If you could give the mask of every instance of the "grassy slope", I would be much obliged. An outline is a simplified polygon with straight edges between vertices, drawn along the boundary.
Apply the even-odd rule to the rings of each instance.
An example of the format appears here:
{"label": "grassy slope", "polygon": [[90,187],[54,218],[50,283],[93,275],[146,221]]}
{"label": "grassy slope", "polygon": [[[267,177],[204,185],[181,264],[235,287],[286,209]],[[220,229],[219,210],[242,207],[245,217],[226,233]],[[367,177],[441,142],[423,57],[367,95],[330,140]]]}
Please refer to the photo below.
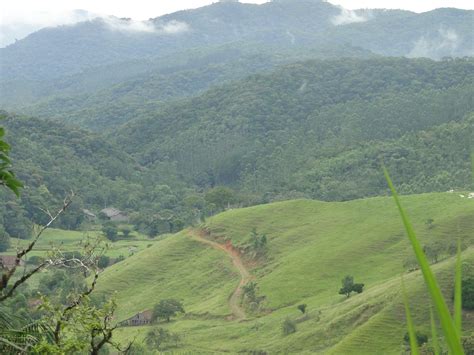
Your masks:
{"label": "grassy slope", "polygon": [[[138,311],[151,308],[161,299],[176,298],[183,300],[187,311],[202,316],[224,316],[230,313],[227,304],[227,299],[238,282],[238,273],[232,268],[230,259],[222,257],[221,253],[192,240],[183,232],[172,237],[164,239],[153,246],[138,253],[133,257],[128,259],[109,268],[101,276],[98,291],[109,293],[117,291],[117,301],[121,306],[117,315],[119,319],[133,315]],[[208,312],[211,315],[202,315]]]}
{"label": "grassy slope", "polygon": [[[266,233],[269,239],[269,256],[268,261],[252,270],[260,287],[260,294],[267,297],[267,307],[273,311],[264,316],[240,323],[230,322],[223,319],[182,319],[169,325],[170,329],[185,335],[183,350],[229,352],[255,349],[270,351],[356,353],[399,353],[405,328],[403,307],[400,298],[400,274],[404,272],[402,265],[411,252],[392,198],[381,197],[340,203],[328,203],[305,200],[283,202],[226,212],[210,219],[206,224],[216,239],[229,238],[235,245],[244,244],[252,228],[256,227],[259,233]],[[119,317],[132,314],[166,297],[177,297],[183,299],[189,310],[200,313],[223,314],[228,312],[226,301],[237,281],[228,260],[221,254],[191,240],[182,233],[165,240],[106,271],[101,280],[101,290],[118,290]],[[462,236],[468,244],[474,237],[474,200],[462,199],[456,194],[445,193],[404,196],[403,201],[423,242],[433,239],[451,239]],[[428,305],[423,283],[418,271],[405,275],[416,322],[428,334]],[[341,279],[347,274],[353,274],[357,282],[366,283],[366,291],[347,300],[337,294]],[[449,296],[454,267],[450,258],[434,266]],[[298,332],[286,337],[281,336],[280,324],[287,316],[298,321]],[[143,338],[148,328],[122,329],[117,335],[125,339],[137,333]],[[306,303],[310,312],[308,320],[301,319],[295,306],[300,303]],[[473,314],[466,314],[465,326],[469,331],[474,329]],[[474,260],[474,251],[470,248],[463,253],[466,262]],[[436,227],[428,229],[424,222],[431,217]]]}
{"label": "grassy slope", "polygon": [[[120,256],[128,257],[131,249],[135,252],[140,251],[155,243],[156,240],[148,238],[136,232],[132,233],[128,239],[121,239],[113,243],[109,241],[98,231],[71,231],[51,228],[46,230],[36,245],[30,256],[35,255],[44,255],[52,246],[60,248],[64,252],[81,250],[80,244],[88,238],[94,240],[98,238],[108,244],[106,255],[112,258],[116,258]],[[2,255],[14,255],[17,248],[26,246],[32,240],[23,240],[15,238],[11,238],[10,247],[7,251],[0,253]]]}

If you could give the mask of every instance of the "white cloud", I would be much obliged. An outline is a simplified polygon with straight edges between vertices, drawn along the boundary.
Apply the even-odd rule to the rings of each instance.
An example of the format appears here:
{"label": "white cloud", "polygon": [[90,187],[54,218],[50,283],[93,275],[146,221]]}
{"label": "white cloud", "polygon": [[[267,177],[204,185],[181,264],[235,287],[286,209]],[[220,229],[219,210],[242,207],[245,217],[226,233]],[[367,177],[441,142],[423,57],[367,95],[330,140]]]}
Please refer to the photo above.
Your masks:
{"label": "white cloud", "polygon": [[345,25],[353,23],[365,22],[368,21],[368,17],[360,15],[355,11],[346,9],[341,7],[340,10],[341,10],[340,14],[331,18],[331,22],[335,25],[337,26],[341,25]]}
{"label": "white cloud", "polygon": [[453,56],[458,48],[460,40],[458,33],[455,30],[447,28],[439,28],[435,36],[421,36],[414,44],[413,48],[407,56],[410,57],[421,57],[440,58],[444,56]]}
{"label": "white cloud", "polygon": [[168,34],[176,34],[188,31],[190,29],[189,25],[184,22],[173,20],[167,22],[155,24],[153,21],[136,21],[132,19],[120,19],[116,17],[109,16],[102,19],[104,22],[111,30],[123,32],[136,33],[142,32],[143,33]]}
{"label": "white cloud", "polygon": [[130,19],[120,19],[116,17],[109,16],[102,19],[109,29],[114,31],[125,32],[143,32],[152,33],[156,31],[156,29],[152,22],[144,21],[137,21]]}
{"label": "white cloud", "polygon": [[188,31],[190,28],[188,24],[187,23],[174,20],[168,21],[170,22],[164,23],[161,27],[161,31],[168,34],[174,34]]}

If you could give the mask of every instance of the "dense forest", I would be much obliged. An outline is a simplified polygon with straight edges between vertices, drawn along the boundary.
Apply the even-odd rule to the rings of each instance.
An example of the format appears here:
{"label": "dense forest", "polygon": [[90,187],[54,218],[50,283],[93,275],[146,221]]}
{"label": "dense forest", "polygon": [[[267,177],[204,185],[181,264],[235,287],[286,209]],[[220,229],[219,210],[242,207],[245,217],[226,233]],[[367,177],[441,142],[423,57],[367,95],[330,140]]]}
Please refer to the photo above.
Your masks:
{"label": "dense forest", "polygon": [[[385,193],[385,183],[380,167],[382,161],[395,172],[403,194],[466,188],[469,183],[469,156],[472,139],[472,100],[474,63],[472,59],[444,60],[380,58],[306,61],[287,65],[264,74],[256,74],[242,80],[220,85],[192,98],[149,106],[141,85],[129,86],[123,102],[131,111],[120,110],[121,118],[106,130],[107,134],[94,133],[59,122],[5,114],[7,118],[4,123],[8,131],[19,176],[27,186],[20,202],[12,199],[2,209],[4,229],[13,237],[28,234],[18,226],[42,222],[47,217],[42,210],[59,202],[68,191],[75,190],[79,196],[72,212],[60,222],[63,228],[78,229],[88,224],[83,209],[97,212],[106,207],[113,206],[127,211],[140,229],[152,235],[180,229],[224,208],[229,204],[245,206],[278,200],[304,197],[335,201],[373,196]],[[103,102],[114,102],[114,91],[104,92]],[[87,110],[91,117],[104,117],[94,113],[95,105]],[[128,104],[133,96],[136,105]],[[105,110],[113,109],[105,104]]]}
{"label": "dense forest", "polygon": [[[434,353],[435,331],[429,338],[430,308],[423,279],[432,270],[441,283],[427,283],[447,296],[445,302],[456,311],[439,320],[460,330],[456,344],[461,348],[461,324],[466,328],[462,341],[467,353],[474,351],[474,323],[470,314],[474,297],[473,240],[474,182],[474,11],[445,8],[419,13],[402,10],[370,9],[348,10],[324,0],[272,0],[260,5],[227,0],[142,21],[110,16],[40,30],[0,50],[0,273],[0,353],[40,353],[143,354],[169,351],[247,353],[408,353],[415,337],[406,331],[405,310],[412,306],[422,353]],[[417,235],[412,230],[396,191],[413,220]],[[404,302],[397,279],[404,274]]]}
{"label": "dense forest", "polygon": [[[441,58],[470,56],[474,53],[473,36],[471,29],[474,12],[448,8],[419,14],[400,10],[361,10],[349,12],[324,0],[278,0],[259,5],[234,2],[219,2],[197,9],[182,11],[152,19],[144,23],[145,31],[134,31],[131,19],[99,18],[69,26],[43,29],[20,41],[0,50],[2,59],[0,88],[3,94],[0,100],[1,107],[16,110],[52,96],[87,95],[99,89],[109,89],[111,85],[145,76],[168,77],[169,70],[187,71],[197,69],[201,71],[212,70],[215,63],[229,63],[222,76],[230,79],[235,78],[240,68],[256,69],[260,60],[264,65],[301,60],[305,58],[349,57],[371,55]],[[172,95],[183,93],[176,87],[171,90]],[[254,63],[244,64],[248,59],[256,56]],[[162,91],[155,94],[159,98],[166,94]]]}

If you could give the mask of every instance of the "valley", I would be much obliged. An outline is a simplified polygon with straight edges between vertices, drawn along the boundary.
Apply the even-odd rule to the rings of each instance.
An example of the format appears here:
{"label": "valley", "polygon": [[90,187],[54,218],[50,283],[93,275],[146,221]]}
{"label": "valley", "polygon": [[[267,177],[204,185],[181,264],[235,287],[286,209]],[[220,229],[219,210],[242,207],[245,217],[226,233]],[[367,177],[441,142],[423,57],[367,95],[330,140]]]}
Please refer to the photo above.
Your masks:
{"label": "valley", "polygon": [[[329,0],[273,0],[257,4],[230,0],[191,2],[189,7],[167,14],[162,3],[130,4],[128,10],[147,9],[151,15],[142,19],[101,14],[86,10],[68,9],[61,20],[0,48],[0,354],[254,354],[426,354],[473,354],[474,346],[474,8],[430,7],[425,11],[412,11],[422,3],[402,5],[380,0],[380,9],[345,8]],[[9,34],[16,29],[0,23],[0,44],[5,28]],[[43,15],[51,10],[41,2]]]}
{"label": "valley", "polygon": [[[398,353],[401,339],[405,333],[403,304],[400,292],[401,274],[407,284],[417,324],[421,327],[429,316],[429,305],[419,271],[409,272],[406,263],[412,253],[391,197],[385,197],[338,203],[328,203],[306,200],[290,201],[229,211],[209,219],[203,228],[210,233],[206,243],[217,243],[210,248],[200,242],[196,246],[196,230],[187,231],[170,237],[128,259],[126,265],[117,264],[106,270],[102,276],[99,292],[110,292],[118,282],[127,290],[140,290],[140,295],[135,297],[129,291],[117,293],[118,301],[124,305],[117,314],[127,317],[167,297],[177,297],[182,300],[187,310],[186,314],[169,324],[161,323],[157,325],[185,335],[181,351],[211,351],[217,353],[257,350],[271,353],[293,349],[304,352],[366,353],[375,346],[385,353]],[[473,241],[474,205],[472,199],[460,198],[458,194],[442,193],[407,196],[402,198],[425,246],[439,241],[448,249],[453,230],[467,245]],[[258,294],[266,296],[262,311],[248,314],[244,322],[229,316],[236,311],[230,307],[241,275],[228,257],[219,249],[231,244],[238,250],[246,245],[253,227],[268,236],[268,254],[265,260],[256,262],[243,252],[242,257],[259,289]],[[366,284],[367,290],[348,299],[337,294],[341,279],[349,273]],[[453,281],[453,258],[445,253],[433,268],[447,291]],[[288,316],[298,324],[296,333],[286,336],[281,336],[281,324]],[[146,334],[148,327],[131,328],[118,331],[119,336],[128,339]],[[462,254],[468,276],[471,272],[472,249],[468,248]],[[465,329],[472,329],[474,325],[472,315],[467,311],[464,321]],[[308,315],[303,317],[296,307],[300,303],[308,304]],[[176,259],[189,261],[180,265],[179,270],[169,268]],[[436,226],[429,230],[425,222],[431,218]],[[167,270],[166,274],[174,274],[172,279],[160,274],[159,270]],[[212,349],[207,340],[210,336],[214,339]],[[244,344],[256,344],[255,348],[249,348]]]}

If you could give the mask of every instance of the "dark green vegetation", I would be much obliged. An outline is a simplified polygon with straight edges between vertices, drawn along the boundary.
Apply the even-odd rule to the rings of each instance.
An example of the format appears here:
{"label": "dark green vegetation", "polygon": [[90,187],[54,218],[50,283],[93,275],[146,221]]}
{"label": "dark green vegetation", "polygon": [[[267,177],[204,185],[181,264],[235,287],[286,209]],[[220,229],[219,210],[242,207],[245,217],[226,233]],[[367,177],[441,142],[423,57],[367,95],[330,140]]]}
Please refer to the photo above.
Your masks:
{"label": "dark green vegetation", "polygon": [[[122,111],[137,110],[142,99],[132,94],[142,90],[145,98],[153,98],[148,104],[153,105],[153,100],[192,94],[220,81],[242,77],[253,71],[280,63],[304,58],[378,55],[428,57],[438,59],[447,56],[460,57],[473,54],[472,30],[473,12],[454,9],[441,9],[421,14],[396,10],[368,10],[350,14],[354,22],[344,22],[344,14],[340,8],[320,0],[296,0],[290,1],[275,1],[260,5],[233,3],[219,3],[193,10],[183,11],[153,19],[146,26],[149,31],[131,31],[129,21],[122,19],[99,19],[74,25],[42,30],[0,51],[2,58],[1,105],[10,109],[27,106],[43,99],[54,107],[52,111],[42,102],[39,112],[51,116],[56,113],[65,113],[88,122],[87,108],[92,107],[109,121],[121,121]],[[108,100],[110,94],[119,99],[104,108],[97,104]],[[153,91],[136,89],[137,83],[143,83],[142,87]],[[38,114],[33,108],[29,113]],[[118,85],[110,91],[112,85]]]}
{"label": "dark green vegetation", "polygon": [[349,298],[352,292],[358,293],[362,293],[363,292],[364,284],[362,283],[354,283],[354,278],[351,276],[346,276],[342,281],[342,286],[340,290],[339,289],[339,294],[346,295],[347,298]]}
{"label": "dark green vegetation", "polygon": [[10,145],[4,141],[3,136],[4,138],[5,131],[3,127],[0,127],[0,185],[5,186],[19,196],[19,191],[22,186],[21,182],[15,177],[15,173],[11,169],[11,161],[9,157],[10,149]]}
{"label": "dark green vegetation", "polygon": [[154,306],[152,316],[152,321],[167,320],[165,321],[170,322],[171,317],[174,317],[179,314],[184,314],[185,312],[184,308],[182,304],[179,300],[171,299],[165,299],[167,300],[162,300]]}
{"label": "dark green vegetation", "polygon": [[[129,213],[131,222],[138,230],[151,236],[175,231],[230,206],[248,205],[298,197],[306,197],[334,201],[386,194],[385,182],[379,166],[382,159],[391,171],[396,171],[401,193],[414,193],[468,188],[470,183],[469,148],[472,141],[472,100],[474,63],[471,58],[436,62],[424,59],[380,59],[363,60],[352,59],[302,62],[285,66],[267,74],[260,74],[212,89],[197,97],[167,104],[160,109],[143,107],[142,112],[124,119],[131,122],[112,128],[107,137],[55,122],[11,116],[4,122],[11,134],[18,175],[26,185],[21,204],[13,200],[3,208],[4,227],[11,236],[28,236],[29,221],[40,222],[46,215],[40,210],[59,202],[67,191],[74,190],[80,195],[71,212],[60,221],[63,228],[80,228],[86,219],[83,208],[96,212],[106,206],[114,206]],[[22,230],[10,230],[8,220],[14,225]]]}
{"label": "dark green vegetation", "polygon": [[[0,106],[11,154],[0,130],[0,183],[10,189],[0,189],[0,253],[9,254],[30,242],[34,224],[48,223],[50,209],[63,205],[63,199],[71,190],[77,194],[68,209],[42,237],[26,261],[26,270],[34,270],[47,261],[53,245],[60,248],[59,270],[32,279],[12,294],[2,309],[25,318],[14,321],[16,329],[31,320],[44,319],[68,336],[80,328],[79,337],[89,340],[75,344],[75,338],[50,342],[44,332],[38,351],[78,352],[99,344],[114,332],[124,346],[137,335],[131,354],[156,351],[254,353],[400,353],[407,328],[399,275],[403,272],[414,326],[410,328],[412,350],[417,341],[435,349],[437,337],[431,332],[428,293],[392,201],[385,196],[388,192],[381,162],[391,171],[402,195],[421,241],[416,253],[427,255],[421,271],[432,270],[446,299],[445,320],[453,308],[455,329],[465,329],[464,348],[472,348],[474,324],[470,315],[472,295],[474,227],[472,190],[474,131],[474,67],[472,37],[473,12],[446,8],[419,15],[405,11],[346,11],[320,0],[277,0],[260,6],[227,2],[164,16],[145,23],[149,31],[131,31],[129,19],[99,19],[70,26],[42,30],[0,51],[2,61]],[[96,292],[69,315],[68,305],[96,283],[90,271],[67,273],[71,260],[89,256],[77,250],[90,247],[92,238],[108,246],[90,258],[100,276]],[[463,263],[464,288],[453,274],[459,237]],[[134,319],[147,327],[110,328],[113,322]],[[41,310],[36,309],[39,292],[46,297]],[[14,163],[15,176],[10,171],[10,158]],[[432,328],[443,334],[435,321]],[[461,294],[465,313],[461,316]]]}
{"label": "dark green vegetation", "polygon": [[474,279],[470,278],[468,278],[462,281],[462,305],[464,309],[469,310],[474,310]]}
{"label": "dark green vegetation", "polygon": [[[413,253],[394,203],[390,197],[378,197],[345,202],[288,201],[229,211],[207,219],[206,226],[211,238],[223,244],[230,243],[238,250],[258,285],[257,297],[265,296],[261,306],[255,313],[246,309],[248,320],[244,322],[229,321],[229,296],[238,283],[238,273],[222,252],[197,242],[184,232],[158,242],[152,247],[107,269],[103,274],[99,291],[108,294],[117,289],[118,319],[125,319],[140,311],[153,308],[156,299],[177,298],[185,300],[187,314],[152,327],[164,328],[177,334],[186,334],[179,348],[182,352],[202,350],[233,353],[260,349],[268,352],[319,353],[371,353],[374,349],[383,354],[399,354],[406,331],[405,314],[400,286],[400,274],[404,274],[406,289],[416,329],[423,334],[431,334],[429,296],[420,271],[408,272],[403,266],[404,259]],[[401,196],[422,244],[437,242],[447,245],[459,237],[469,247],[462,252],[465,278],[472,278],[474,205],[472,200],[448,193]],[[451,310],[454,278],[455,257],[447,257],[432,266]],[[245,252],[249,235],[254,227],[268,238],[268,255],[255,264],[251,251]],[[336,293],[349,269],[355,281],[365,283],[364,292],[347,297]],[[150,327],[121,329],[117,335],[121,339],[144,338]],[[472,318],[466,309],[463,318],[464,335],[469,336],[474,329]],[[287,318],[296,325],[296,332],[284,336],[283,324]],[[437,226],[429,230],[425,223],[428,218],[435,219]],[[304,315],[296,307],[301,304],[308,305]],[[153,270],[168,270],[159,274]]]}
{"label": "dark green vegetation", "polygon": [[148,117],[132,121],[118,131],[119,141],[126,144],[127,150],[147,166],[172,162],[181,176],[201,188],[223,184],[233,186],[261,202],[277,197],[282,198],[301,196],[330,200],[348,199],[379,194],[387,189],[378,164],[382,158],[390,168],[400,171],[403,193],[439,190],[466,186],[469,180],[469,144],[472,138],[468,114],[472,111],[472,88],[474,63],[471,59],[437,63],[426,60],[378,59],[365,61],[350,60],[300,63],[283,68],[271,74],[253,76],[243,81],[211,90],[202,96],[172,105]]}

